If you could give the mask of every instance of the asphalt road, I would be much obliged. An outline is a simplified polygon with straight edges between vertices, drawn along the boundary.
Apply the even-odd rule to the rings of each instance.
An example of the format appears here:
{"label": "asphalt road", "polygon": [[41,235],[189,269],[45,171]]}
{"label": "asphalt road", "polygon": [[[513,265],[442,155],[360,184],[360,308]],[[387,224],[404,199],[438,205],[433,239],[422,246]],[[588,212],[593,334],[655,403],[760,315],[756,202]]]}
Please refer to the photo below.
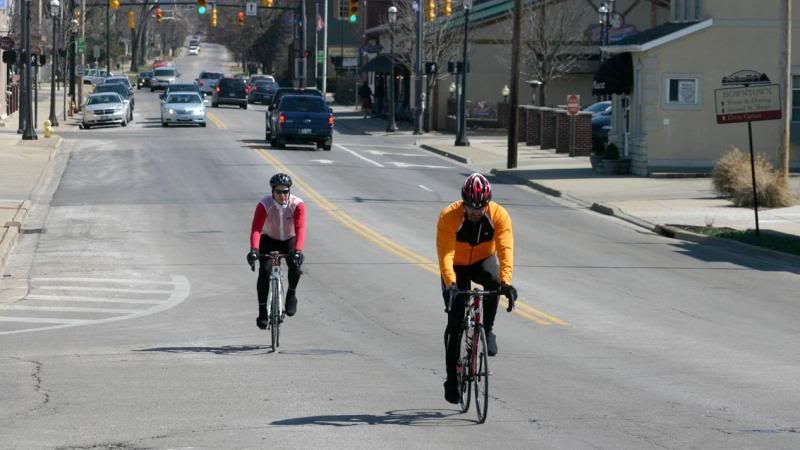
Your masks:
{"label": "asphalt road", "polygon": [[[0,448],[611,448],[797,448],[800,444],[800,361],[794,344],[798,337],[798,267],[661,237],[493,177],[495,200],[508,207],[515,229],[515,283],[522,299],[516,313],[497,313],[498,356],[491,360],[489,417],[479,426],[473,409],[463,415],[443,399],[444,358],[442,335],[445,319],[439,288],[434,241],[438,211],[456,198],[469,168],[413,147],[411,136],[368,136],[351,126],[357,117],[339,117],[332,152],[297,146],[275,151],[263,141],[264,107],[212,109],[208,128],[161,128],[156,94],[137,92],[135,121],[126,128],[62,129],[66,142],[43,197],[50,206],[34,212],[33,226],[21,239],[3,276],[24,298],[0,311]],[[245,263],[251,214],[276,170],[290,171],[309,210],[309,227],[298,314],[283,325],[280,353],[268,351],[269,336],[256,328],[255,275]],[[220,48],[205,44],[201,56],[177,60],[184,78],[191,78],[225,54]]]}

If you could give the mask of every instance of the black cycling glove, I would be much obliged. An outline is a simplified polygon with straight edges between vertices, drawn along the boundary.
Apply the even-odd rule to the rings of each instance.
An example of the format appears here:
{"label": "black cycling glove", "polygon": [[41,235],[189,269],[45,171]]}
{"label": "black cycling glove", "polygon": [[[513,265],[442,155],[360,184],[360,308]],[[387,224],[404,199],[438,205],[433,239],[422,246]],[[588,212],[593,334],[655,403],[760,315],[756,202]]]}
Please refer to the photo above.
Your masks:
{"label": "black cycling glove", "polygon": [[304,261],[304,255],[301,250],[296,250],[291,252],[290,253],[289,255],[292,260],[295,266],[295,267],[299,269],[302,265]]}
{"label": "black cycling glove", "polygon": [[247,261],[250,266],[252,271],[256,270],[255,269],[255,263],[258,259],[258,249],[253,248],[246,256]]}
{"label": "black cycling glove", "polygon": [[508,300],[508,304],[507,311],[510,312],[513,310],[515,302],[517,298],[517,290],[512,285],[506,284],[501,284],[500,289],[500,293],[505,296]]}
{"label": "black cycling glove", "polygon": [[446,307],[445,312],[449,312],[452,306],[452,305],[456,298],[457,294],[456,294],[458,289],[456,284],[451,284],[453,285],[446,286],[444,291],[446,302]]}

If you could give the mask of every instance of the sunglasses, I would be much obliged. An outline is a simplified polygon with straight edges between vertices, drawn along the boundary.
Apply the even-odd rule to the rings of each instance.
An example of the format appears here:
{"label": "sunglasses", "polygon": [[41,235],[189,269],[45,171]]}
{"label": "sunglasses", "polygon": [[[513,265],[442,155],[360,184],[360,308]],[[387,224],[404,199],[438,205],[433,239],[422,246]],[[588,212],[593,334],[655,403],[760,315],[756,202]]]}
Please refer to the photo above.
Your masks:
{"label": "sunglasses", "polygon": [[290,190],[288,189],[276,189],[272,191],[277,194],[288,194]]}

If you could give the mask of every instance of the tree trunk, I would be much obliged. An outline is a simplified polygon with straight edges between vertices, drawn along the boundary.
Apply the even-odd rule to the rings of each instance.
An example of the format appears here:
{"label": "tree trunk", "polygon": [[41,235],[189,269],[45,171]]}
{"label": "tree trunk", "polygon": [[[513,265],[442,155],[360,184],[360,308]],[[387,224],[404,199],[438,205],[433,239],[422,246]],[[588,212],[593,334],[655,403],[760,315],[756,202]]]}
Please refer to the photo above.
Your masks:
{"label": "tree trunk", "polygon": [[545,106],[546,104],[545,91],[545,84],[543,81],[543,83],[539,85],[539,96],[538,94],[539,100],[539,106]]}

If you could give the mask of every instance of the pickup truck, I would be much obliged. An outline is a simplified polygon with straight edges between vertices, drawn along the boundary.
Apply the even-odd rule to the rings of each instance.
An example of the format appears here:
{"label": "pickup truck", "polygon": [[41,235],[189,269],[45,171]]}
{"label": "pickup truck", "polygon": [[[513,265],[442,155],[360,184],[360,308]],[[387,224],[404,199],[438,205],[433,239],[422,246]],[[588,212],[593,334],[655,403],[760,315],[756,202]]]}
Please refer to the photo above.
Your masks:
{"label": "pickup truck", "polygon": [[282,98],[279,105],[273,112],[276,122],[275,132],[271,136],[270,142],[272,147],[283,148],[287,143],[300,144],[316,144],[318,149],[331,150],[334,124],[334,116],[323,97],[303,95],[287,95]]}

